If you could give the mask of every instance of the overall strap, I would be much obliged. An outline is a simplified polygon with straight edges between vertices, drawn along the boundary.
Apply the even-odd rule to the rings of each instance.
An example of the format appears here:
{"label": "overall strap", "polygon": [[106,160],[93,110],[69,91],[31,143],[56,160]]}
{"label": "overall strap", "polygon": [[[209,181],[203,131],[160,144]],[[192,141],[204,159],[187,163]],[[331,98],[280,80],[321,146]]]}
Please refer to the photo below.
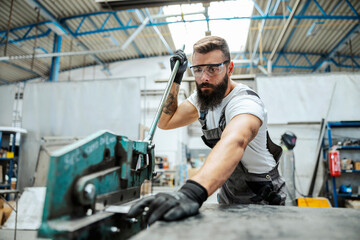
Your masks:
{"label": "overall strap", "polygon": [[[219,127],[222,131],[224,130],[226,126],[225,111],[226,107],[228,103],[224,106],[224,107],[221,114],[219,122]],[[252,95],[258,97],[260,100],[260,98],[257,94],[257,93],[252,90],[245,90],[246,94],[244,93],[241,95]]]}
{"label": "overall strap", "polygon": [[206,118],[208,111],[208,109],[204,110],[202,110],[200,111],[200,115],[199,119],[198,119],[202,127],[202,129],[206,129]]}

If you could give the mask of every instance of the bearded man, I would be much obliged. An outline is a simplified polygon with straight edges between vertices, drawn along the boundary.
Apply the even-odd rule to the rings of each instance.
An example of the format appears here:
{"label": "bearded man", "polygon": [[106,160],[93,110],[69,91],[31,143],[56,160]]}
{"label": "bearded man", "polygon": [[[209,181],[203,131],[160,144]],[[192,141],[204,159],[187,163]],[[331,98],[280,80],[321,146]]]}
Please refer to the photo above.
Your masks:
{"label": "bearded man", "polygon": [[285,182],[279,175],[277,165],[282,152],[281,148],[272,142],[267,131],[267,112],[259,96],[251,89],[245,85],[237,83],[230,79],[235,66],[231,60],[228,44],[223,38],[215,36],[208,36],[194,43],[191,70],[195,78],[197,90],[185,101],[178,106],[177,98],[182,78],[188,64],[187,58],[184,52],[179,49],[170,60],[172,70],[176,61],[180,61],[180,66],[176,75],[166,103],[159,121],[159,128],[164,129],[172,129],[188,125],[197,120],[201,122],[204,143],[212,149],[201,169],[176,192],[168,193],[159,193],[153,196],[143,198],[129,210],[128,217],[135,217],[145,212],[149,225],[158,220],[173,221],[197,214],[203,202],[219,188],[218,200],[219,204],[259,204],[284,205],[286,196],[285,191]]}

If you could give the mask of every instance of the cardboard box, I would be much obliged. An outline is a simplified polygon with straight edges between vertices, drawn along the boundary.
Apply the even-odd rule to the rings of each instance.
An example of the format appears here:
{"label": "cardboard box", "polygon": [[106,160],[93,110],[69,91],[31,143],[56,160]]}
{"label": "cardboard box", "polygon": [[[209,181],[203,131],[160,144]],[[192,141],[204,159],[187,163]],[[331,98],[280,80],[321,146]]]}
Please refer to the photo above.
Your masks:
{"label": "cardboard box", "polygon": [[150,180],[146,180],[142,183],[140,192],[142,196],[145,195],[150,194],[152,189],[152,181]]}
{"label": "cardboard box", "polygon": [[[16,202],[14,201],[7,201],[7,204],[4,204],[4,206],[3,210],[5,219],[4,222],[6,222],[6,221],[10,216],[13,210],[11,209],[16,208]],[[10,204],[11,206],[11,207],[9,206]]]}
{"label": "cardboard box", "polygon": [[345,202],[345,208],[351,208],[360,209],[360,200],[354,200],[346,199]]}
{"label": "cardboard box", "polygon": [[353,168],[352,159],[341,159],[341,170],[352,170]]}
{"label": "cardboard box", "polygon": [[2,226],[5,222],[5,217],[4,210],[2,209],[0,209],[0,226]]}
{"label": "cardboard box", "polygon": [[4,166],[0,165],[0,183],[3,183],[3,177],[4,179],[3,172],[3,167]]}
{"label": "cardboard box", "polygon": [[354,169],[356,170],[360,170],[360,162],[354,162]]}

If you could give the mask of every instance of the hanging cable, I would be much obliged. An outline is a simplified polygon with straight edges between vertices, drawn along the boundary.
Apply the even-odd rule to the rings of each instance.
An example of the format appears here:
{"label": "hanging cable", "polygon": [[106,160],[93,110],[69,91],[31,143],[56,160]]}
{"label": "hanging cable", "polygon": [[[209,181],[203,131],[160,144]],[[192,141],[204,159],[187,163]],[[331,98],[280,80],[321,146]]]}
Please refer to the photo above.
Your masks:
{"label": "hanging cable", "polygon": [[339,72],[341,72],[341,66],[340,57],[340,53],[339,52],[337,53],[338,55],[339,68]]}
{"label": "hanging cable", "polygon": [[95,80],[96,70],[96,61],[93,66],[93,80]]}
{"label": "hanging cable", "polygon": [[83,58],[83,65],[82,78],[84,81],[85,71],[86,59],[86,55],[84,55]]}
{"label": "hanging cable", "polygon": [[205,33],[206,36],[211,36],[211,34],[209,22],[209,17],[208,10],[210,5],[209,1],[208,3],[203,3],[203,7],[205,8],[205,14],[204,14],[206,19],[207,25],[207,31]]}
{"label": "hanging cable", "polygon": [[37,17],[36,22],[35,35],[34,44],[33,51],[33,55],[31,63],[31,70],[33,70],[34,60],[35,59],[35,55],[37,44],[38,28],[39,21],[40,15],[40,9],[36,8],[35,7],[35,11],[37,11]]}
{"label": "hanging cable", "polygon": [[11,22],[12,16],[13,4],[14,0],[11,1],[10,10],[8,22],[7,29],[6,40],[4,52],[4,56],[7,56],[7,49],[9,37],[10,29]]}
{"label": "hanging cable", "polygon": [[[72,56],[70,56],[69,59],[69,70],[68,81],[72,80],[71,79],[71,75],[72,63]],[[73,47],[73,39],[71,39],[70,44],[70,52],[72,51]]]}
{"label": "hanging cable", "polygon": [[352,66],[352,70],[354,73],[354,62],[353,55],[352,46],[352,42],[350,38],[349,43],[350,55]]}

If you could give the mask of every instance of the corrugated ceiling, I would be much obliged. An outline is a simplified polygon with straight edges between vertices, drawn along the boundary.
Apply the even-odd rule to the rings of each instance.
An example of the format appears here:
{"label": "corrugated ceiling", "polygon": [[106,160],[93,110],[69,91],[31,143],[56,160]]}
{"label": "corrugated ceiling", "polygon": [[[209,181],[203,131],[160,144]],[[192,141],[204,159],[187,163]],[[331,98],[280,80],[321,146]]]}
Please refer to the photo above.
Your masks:
{"label": "corrugated ceiling", "polygon": [[[49,28],[51,24],[45,15],[40,14],[38,28],[36,36],[37,10],[26,2],[39,3],[51,15],[68,30],[77,35],[76,40],[63,34],[61,52],[72,52],[88,50],[102,50],[122,46],[148,16],[154,16],[161,13],[161,7],[157,7],[111,11],[107,14],[102,14],[100,5],[93,0],[66,0],[62,1],[48,0],[13,0],[13,5],[10,28],[15,30],[10,32],[6,56],[32,55],[36,45],[36,54],[53,53],[54,39],[55,33]],[[360,67],[358,63],[360,52],[360,40],[356,30],[349,39],[345,38],[359,23],[360,1],[352,0],[347,1],[307,0],[302,0],[295,14],[299,16],[329,16],[325,19],[307,18],[294,18],[285,34],[273,59],[273,73],[292,72],[311,72],[319,69],[318,63],[328,56],[331,52],[343,39],[347,40],[332,56],[340,65],[336,66],[334,61],[328,61],[331,65],[331,71],[357,71]],[[111,52],[67,57],[60,57],[60,71],[101,63],[105,65],[112,62],[153,56],[168,55],[175,47],[168,25],[164,24],[156,26],[146,26],[124,50]],[[245,52],[232,54],[232,58],[250,60],[262,24],[261,42],[256,50],[256,54],[253,59],[258,59],[261,52],[263,58],[259,65],[267,69],[267,61],[276,43],[287,19],[275,18],[276,16],[289,16],[290,12],[294,7],[296,0],[287,1],[277,0],[262,1],[258,0],[253,11],[253,16],[261,16],[261,12],[266,13],[267,6],[270,6],[268,16],[274,16],[274,18],[262,19],[252,19]],[[51,69],[51,58],[0,61],[0,84],[12,83],[38,77],[48,80]],[[8,28],[11,0],[0,0],[1,7],[0,12],[0,38],[0,57],[5,57],[6,32]],[[234,74],[263,73],[256,65],[238,64]],[[33,38],[22,41],[10,42],[25,36]],[[33,28],[16,29],[33,24]],[[112,28],[122,28],[122,29],[112,31]],[[79,47],[78,40],[84,45]],[[353,17],[348,20],[343,16]],[[98,29],[107,30],[99,33]],[[165,22],[164,18],[157,21]],[[84,17],[74,17],[82,14]]]}

